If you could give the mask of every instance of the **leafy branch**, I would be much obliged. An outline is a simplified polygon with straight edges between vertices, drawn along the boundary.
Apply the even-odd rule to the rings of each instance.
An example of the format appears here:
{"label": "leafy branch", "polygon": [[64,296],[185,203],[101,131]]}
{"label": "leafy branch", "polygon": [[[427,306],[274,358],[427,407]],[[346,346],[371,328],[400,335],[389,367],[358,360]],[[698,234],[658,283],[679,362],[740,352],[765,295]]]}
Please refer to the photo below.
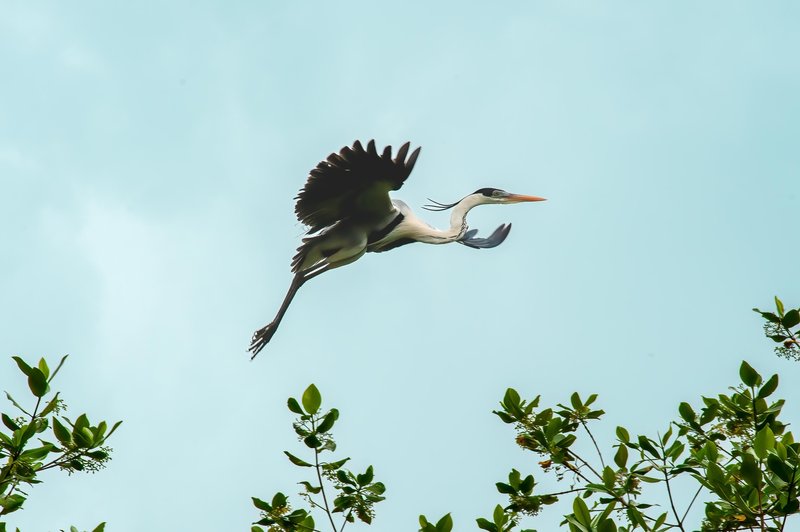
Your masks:
{"label": "leafy branch", "polygon": [[[33,407],[26,409],[6,391],[6,397],[16,410],[16,414],[0,413],[3,425],[8,432],[0,431],[0,460],[5,462],[0,469],[0,516],[8,515],[23,508],[28,496],[26,489],[41,482],[39,475],[44,471],[57,468],[72,473],[78,471],[97,471],[103,468],[110,459],[111,449],[105,443],[122,422],[115,423],[110,429],[104,420],[93,426],[85,414],[81,414],[74,422],[61,414],[67,409],[58,392],[49,397],[51,390],[50,385],[68,357],[63,357],[52,372],[44,357],[35,365],[30,365],[20,357],[14,356],[13,360],[27,380],[28,387],[33,397]],[[7,524],[0,521],[0,532],[5,532]],[[93,532],[102,532],[105,524],[101,523]],[[35,437],[38,443],[32,443]]]}
{"label": "leafy branch", "polygon": [[[254,532],[264,532],[262,526],[269,526],[268,532],[318,531],[312,513],[315,509],[324,515],[332,532],[342,532],[348,523],[354,523],[356,519],[370,525],[375,517],[374,505],[384,499],[385,486],[380,482],[375,482],[373,467],[369,466],[364,473],[356,474],[344,468],[349,458],[331,461],[320,460],[323,453],[336,451],[336,446],[331,430],[339,417],[339,411],[334,408],[326,412],[321,412],[322,397],[315,385],[311,384],[303,393],[300,401],[290,397],[286,403],[290,411],[298,416],[292,427],[300,441],[313,452],[313,463],[302,459],[287,451],[283,451],[292,464],[300,468],[314,468],[314,480],[305,480],[299,483],[304,488],[300,495],[309,505],[308,509],[292,509],[286,496],[278,492],[269,503],[254,497],[252,502],[261,512],[261,519],[250,529]],[[328,496],[331,491],[336,493],[331,503]]]}

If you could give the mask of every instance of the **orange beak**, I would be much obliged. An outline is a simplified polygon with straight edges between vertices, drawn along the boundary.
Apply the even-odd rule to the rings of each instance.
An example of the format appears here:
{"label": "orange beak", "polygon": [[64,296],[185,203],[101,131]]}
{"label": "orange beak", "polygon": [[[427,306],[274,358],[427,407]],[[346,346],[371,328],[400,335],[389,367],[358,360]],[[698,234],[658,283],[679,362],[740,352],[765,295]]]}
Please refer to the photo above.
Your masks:
{"label": "orange beak", "polygon": [[539,197],[535,196],[522,195],[516,194],[510,194],[506,199],[513,203],[520,202],[531,202],[546,201],[546,198]]}

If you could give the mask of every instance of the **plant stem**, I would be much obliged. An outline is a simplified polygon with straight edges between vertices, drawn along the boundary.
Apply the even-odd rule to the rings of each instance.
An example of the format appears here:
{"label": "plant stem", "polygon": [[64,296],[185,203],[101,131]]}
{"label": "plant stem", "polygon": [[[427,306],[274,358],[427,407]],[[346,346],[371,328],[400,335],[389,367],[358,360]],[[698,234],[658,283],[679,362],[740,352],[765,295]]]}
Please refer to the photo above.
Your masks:
{"label": "plant stem", "polygon": [[662,462],[663,466],[662,472],[664,476],[666,486],[669,500],[672,511],[674,516],[677,521],[677,526],[681,531],[686,532],[682,524],[682,519],[678,515],[674,502],[669,480],[669,476],[667,470],[667,466],[666,453],[665,448],[663,442],[661,445],[662,458]]}
{"label": "plant stem", "polygon": [[703,487],[702,484],[696,491],[685,512],[681,518],[679,522],[682,523],[686,518],[690,510],[700,493]]}
{"label": "plant stem", "polygon": [[348,513],[346,517],[345,517],[341,527],[338,532],[342,532],[349,521],[349,519],[352,514],[352,508],[351,508]]}
{"label": "plant stem", "polygon": [[[324,504],[326,514],[332,527],[332,531],[336,532],[336,526],[333,519],[327,499],[319,462],[319,451],[315,448],[314,450],[315,468],[317,475]],[[314,419],[312,418],[311,422],[312,430],[316,430]]]}
{"label": "plant stem", "polygon": [[602,454],[596,441],[593,435],[589,429],[587,424],[584,419],[580,419],[581,424],[586,431],[590,438],[596,450],[602,466],[605,470],[605,465]]}
{"label": "plant stem", "polygon": [[[756,400],[756,394],[755,387],[751,387],[751,391],[753,414],[753,439],[757,435],[758,429],[758,424]],[[760,483],[756,487],[758,499],[758,508],[760,521],[760,525],[762,532],[766,531],[765,525],[763,508],[762,503],[762,491]]]}
{"label": "plant stem", "polygon": [[[598,477],[598,479],[602,480],[602,475],[597,472],[587,461],[573,451],[570,450],[569,453],[583,464],[593,473]],[[588,482],[590,480],[584,479]]]}
{"label": "plant stem", "polygon": [[[794,467],[790,483],[788,487],[787,495],[787,499],[790,500],[792,499],[792,493],[794,486],[795,481],[795,477],[797,473],[798,464],[796,462]],[[789,514],[785,514],[782,521],[780,530],[783,531],[785,527],[786,520]]]}

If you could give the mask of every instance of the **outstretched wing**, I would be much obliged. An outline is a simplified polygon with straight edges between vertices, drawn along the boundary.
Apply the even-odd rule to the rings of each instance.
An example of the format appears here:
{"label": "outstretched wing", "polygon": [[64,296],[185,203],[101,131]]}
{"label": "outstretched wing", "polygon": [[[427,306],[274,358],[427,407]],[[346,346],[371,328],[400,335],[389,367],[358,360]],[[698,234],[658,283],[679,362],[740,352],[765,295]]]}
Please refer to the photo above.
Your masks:
{"label": "outstretched wing", "polygon": [[510,224],[503,224],[496,229],[491,235],[485,238],[474,238],[478,231],[474,229],[467,231],[464,235],[458,242],[466,246],[478,249],[492,248],[498,246],[505,240],[509,233],[512,225]]}
{"label": "outstretched wing", "polygon": [[344,147],[338,153],[333,153],[312,170],[304,187],[298,194],[295,211],[299,221],[309,227],[309,232],[313,233],[344,219],[369,221],[383,219],[394,210],[388,194],[390,190],[398,190],[410,174],[421,149],[414,150],[406,161],[410,143],[403,144],[398,151],[396,157],[392,159],[391,146],[387,146],[379,155],[372,139],[365,150],[360,141],[355,141],[352,147]]}

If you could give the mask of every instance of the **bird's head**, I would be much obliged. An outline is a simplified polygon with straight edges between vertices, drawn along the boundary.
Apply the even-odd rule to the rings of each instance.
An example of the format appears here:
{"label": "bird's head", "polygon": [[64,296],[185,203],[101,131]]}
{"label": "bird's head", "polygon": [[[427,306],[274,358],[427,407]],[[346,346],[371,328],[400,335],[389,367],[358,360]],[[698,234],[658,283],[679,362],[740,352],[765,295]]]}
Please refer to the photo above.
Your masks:
{"label": "bird's head", "polygon": [[524,202],[528,202],[545,201],[545,198],[534,196],[515,194],[507,192],[501,189],[493,188],[483,188],[474,192],[471,196],[475,196],[479,203],[480,204],[491,204],[495,203],[504,204],[508,204]]}
{"label": "bird's head", "polygon": [[447,210],[461,203],[466,203],[468,208],[479,205],[486,204],[510,204],[524,202],[530,202],[545,201],[545,198],[518,194],[513,194],[497,188],[482,188],[456,202],[451,204],[440,203],[429,199],[432,203],[423,207],[428,210],[436,211]]}

